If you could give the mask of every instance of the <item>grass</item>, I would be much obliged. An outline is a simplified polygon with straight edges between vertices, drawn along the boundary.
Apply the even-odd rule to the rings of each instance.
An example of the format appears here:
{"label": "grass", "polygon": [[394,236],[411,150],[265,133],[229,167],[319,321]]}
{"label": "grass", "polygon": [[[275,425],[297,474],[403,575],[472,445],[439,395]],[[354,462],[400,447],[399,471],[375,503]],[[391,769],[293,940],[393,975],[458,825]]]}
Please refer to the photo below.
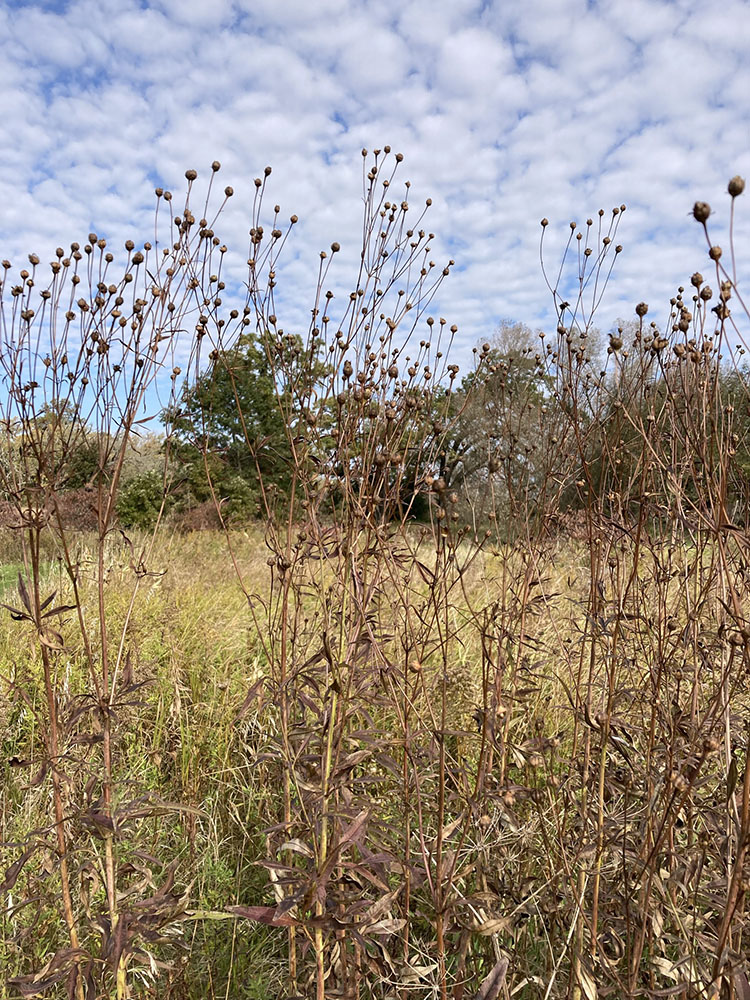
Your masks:
{"label": "grass", "polygon": [[[207,532],[163,539],[152,554],[152,565],[165,567],[141,588],[129,638],[138,653],[132,680],[148,682],[122,722],[125,735],[117,746],[114,765],[119,785],[191,807],[140,823],[120,863],[138,867],[138,851],[175,861],[179,890],[190,888],[190,912],[220,911],[231,905],[273,904],[273,894],[259,862],[268,856],[266,832],[281,806],[274,762],[263,762],[274,742],[274,708],[253,703],[238,722],[238,709],[255,680],[268,672],[243,593],[215,556],[222,536]],[[558,842],[575,834],[576,822],[554,811],[571,808],[563,791],[581,769],[575,755],[576,717],[567,699],[575,679],[585,631],[586,572],[589,553],[578,543],[558,540],[538,559],[544,570],[532,590],[524,648],[505,647],[519,658],[505,708],[507,760],[501,787],[490,787],[464,834],[450,833],[447,843],[460,853],[455,889],[463,893],[474,883],[466,905],[482,941],[495,940],[523,957],[527,967],[551,974],[550,939],[571,903],[555,865],[575,863],[576,850]],[[160,996],[276,996],[284,976],[286,947],[282,930],[230,919],[189,921],[178,961]],[[472,802],[465,775],[477,766],[478,740],[473,714],[482,700],[480,636],[464,631],[460,653],[446,679],[449,743],[447,783],[450,790],[449,829]],[[657,642],[637,622],[622,636],[621,669],[630,671],[617,712],[617,729],[629,742],[613,742],[607,770],[613,816],[625,801],[616,773],[631,766],[635,782],[645,706],[637,697],[658,655]],[[17,843],[44,818],[43,800],[28,784],[33,765],[6,769],[3,841]],[[501,589],[511,574],[517,590],[523,549],[487,551],[474,569],[469,597],[491,606],[504,596],[511,614],[514,597]],[[392,798],[390,771],[373,758],[358,779],[367,782],[374,815],[397,833],[403,823],[402,810]],[[4,721],[4,758],[33,759],[36,736],[28,715],[15,713]],[[21,625],[3,620],[0,648],[15,651],[13,670],[33,681],[36,657]],[[119,622],[128,601],[127,567],[117,561],[122,551],[114,548],[108,595],[111,622]],[[231,539],[239,568],[252,576],[258,573],[264,537],[251,530]],[[412,925],[413,968],[428,970],[430,924],[417,916]],[[374,701],[372,721],[389,740],[398,740],[397,719]],[[722,770],[710,767],[695,802],[721,795]],[[13,972],[22,953],[9,945],[25,922],[22,910],[11,923],[16,933],[6,937],[4,965]],[[683,594],[675,584],[666,614],[684,623]],[[441,677],[438,661],[423,665],[425,697]],[[80,652],[70,645],[69,672],[71,688],[85,688],[85,678],[74,670]],[[617,878],[617,846],[601,855],[603,875]],[[632,821],[637,823],[643,787],[631,789]],[[689,834],[673,828],[674,850],[689,849]],[[353,733],[346,749],[364,755],[368,744]],[[677,900],[660,896],[668,926]],[[429,766],[424,766],[422,796],[433,795]],[[53,948],[44,922],[36,939]],[[384,828],[379,835],[392,852],[398,847]],[[738,692],[733,711],[741,716],[746,696]],[[430,818],[421,836],[434,839],[437,831]],[[656,594],[645,588],[636,601],[648,604]],[[667,957],[677,953],[659,950],[661,968],[668,969]],[[688,552],[674,555],[676,568],[691,558]],[[455,627],[461,629],[461,607],[454,607]],[[96,595],[84,586],[84,608]],[[519,995],[537,996],[530,984]],[[81,848],[96,857],[95,845]],[[5,868],[15,854],[6,850]]]}

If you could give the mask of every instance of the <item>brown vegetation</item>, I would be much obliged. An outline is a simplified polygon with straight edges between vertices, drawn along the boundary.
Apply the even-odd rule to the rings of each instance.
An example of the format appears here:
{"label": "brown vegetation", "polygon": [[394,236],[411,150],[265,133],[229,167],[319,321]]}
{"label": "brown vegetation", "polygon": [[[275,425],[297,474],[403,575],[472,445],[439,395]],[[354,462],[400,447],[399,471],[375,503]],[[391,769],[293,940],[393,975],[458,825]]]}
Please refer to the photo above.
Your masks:
{"label": "brown vegetation", "polygon": [[[2,416],[10,441],[2,488],[15,513],[21,573],[2,673],[10,705],[5,723],[16,764],[35,773],[22,785],[8,768],[0,832],[6,857],[4,935],[9,995],[146,996],[477,997],[745,997],[750,995],[745,899],[750,871],[750,772],[748,756],[748,529],[739,408],[748,406],[743,373],[725,379],[740,334],[730,303],[748,320],[737,285],[732,239],[723,255],[708,239],[718,306],[700,274],[674,296],[668,330],[647,324],[645,303],[636,308],[637,322],[611,336],[606,370],[592,363],[592,322],[614,259],[621,209],[571,229],[572,274],[564,261],[551,287],[559,325],[538,347],[487,343],[476,350],[476,372],[460,387],[449,353],[453,327],[429,315],[429,302],[448,270],[431,263],[430,236],[394,193],[396,163],[387,148],[365,164],[364,236],[358,282],[340,309],[326,288],[337,243],[323,255],[310,328],[304,336],[285,333],[275,312],[276,268],[286,237],[275,210],[270,231],[262,226],[265,179],[257,179],[247,302],[228,312],[219,299],[222,247],[205,203],[199,222],[188,201],[172,225],[164,259],[130,252],[125,277],[107,286],[103,240],[87,244],[88,296],[63,313],[79,261],[62,256],[48,286],[50,351],[40,355],[29,279],[9,289]],[[263,542],[228,528],[206,422],[192,426],[223,536],[181,539],[185,550],[162,577],[165,542],[117,538],[116,501],[125,452],[153,380],[188,320],[195,331],[185,392],[173,362],[173,421],[208,359],[223,387],[236,385],[236,342],[249,326],[262,340],[286,443],[285,489],[264,463],[264,441],[246,429],[246,452],[256,469]],[[98,523],[85,551],[62,514],[71,403],[100,450],[92,479]],[[259,939],[266,954],[241,992],[237,968]],[[222,894],[210,874],[229,858],[231,874]],[[172,483],[168,429],[162,496]],[[241,591],[229,597],[230,566]]]}

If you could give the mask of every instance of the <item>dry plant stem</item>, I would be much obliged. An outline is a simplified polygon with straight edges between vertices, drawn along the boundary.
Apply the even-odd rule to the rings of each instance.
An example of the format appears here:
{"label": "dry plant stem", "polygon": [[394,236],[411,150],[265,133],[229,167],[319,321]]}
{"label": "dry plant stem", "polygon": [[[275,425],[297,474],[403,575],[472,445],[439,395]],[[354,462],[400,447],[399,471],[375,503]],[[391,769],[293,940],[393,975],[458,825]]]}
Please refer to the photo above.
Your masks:
{"label": "dry plant stem", "polygon": [[[55,825],[55,835],[60,866],[60,880],[63,912],[72,950],[78,950],[79,939],[70,887],[70,875],[68,865],[68,841],[65,828],[65,795],[58,768],[60,758],[58,728],[58,710],[52,664],[49,650],[44,643],[40,643],[49,725],[49,745],[48,752],[51,768]],[[28,535],[31,564],[35,619],[42,626],[42,606],[40,590],[40,533],[38,529],[31,527]],[[75,986],[77,1000],[83,1000],[84,995],[82,978],[76,975]]]}
{"label": "dry plant stem", "polygon": [[[130,628],[148,548],[138,562],[131,546],[135,579],[119,638],[112,632],[107,561],[120,484],[135,425],[141,421],[143,404],[175,347],[174,339],[189,312],[195,286],[188,275],[201,273],[215,246],[170,216],[165,251],[156,256],[150,243],[136,253],[133,242],[126,244],[127,262],[119,282],[112,281],[113,253],[104,253],[107,242],[91,234],[85,248],[72,243],[69,256],[60,248],[50,266],[52,277],[45,287],[37,255],[30,255],[33,277],[21,271],[23,298],[30,304],[19,310],[19,292],[3,279],[0,292],[12,294],[0,302],[2,395],[0,404],[9,440],[18,445],[3,456],[1,475],[4,500],[9,501],[26,533],[24,560],[33,585],[35,623],[42,646],[55,826],[62,873],[61,910],[81,969],[96,934],[101,936],[101,961],[88,956],[88,970],[95,968],[103,980],[86,988],[111,988],[121,1000],[130,995],[130,968],[138,933],[137,922],[123,932],[120,921],[121,889],[117,853],[124,831],[115,809],[129,806],[118,794],[113,723],[121,689],[133,690],[133,678],[120,688],[121,670],[129,660]],[[89,624],[79,558],[73,554],[65,502],[71,466],[84,453],[91,466],[83,503],[96,512],[94,627]],[[63,635],[50,628],[49,616],[75,610],[79,644],[88,676],[82,691],[55,676],[55,655],[68,646]],[[93,865],[102,864],[106,913],[84,912],[70,889],[78,876],[70,867],[90,853]],[[41,535],[57,555],[69,578],[74,604],[49,608],[53,597],[41,601]],[[91,777],[84,793],[72,778],[67,792],[60,775],[60,761],[84,745],[93,749],[80,753],[82,767]],[[92,824],[103,844],[103,865],[85,824]],[[66,820],[76,819],[82,801],[83,822],[66,828]],[[92,717],[96,720],[94,734],[79,731]],[[83,838],[71,852],[68,836]],[[143,916],[159,902],[145,900]],[[83,996],[82,976],[77,977],[77,996]],[[39,294],[39,308],[30,307],[31,296]]]}
{"label": "dry plant stem", "polygon": [[[725,948],[729,941],[736,912],[744,895],[742,884],[745,873],[746,858],[750,852],[750,764],[746,763],[742,791],[741,816],[738,831],[737,847],[725,906],[718,932],[717,950],[713,970],[713,980],[717,981],[721,971]],[[750,726],[746,732],[750,737]]]}

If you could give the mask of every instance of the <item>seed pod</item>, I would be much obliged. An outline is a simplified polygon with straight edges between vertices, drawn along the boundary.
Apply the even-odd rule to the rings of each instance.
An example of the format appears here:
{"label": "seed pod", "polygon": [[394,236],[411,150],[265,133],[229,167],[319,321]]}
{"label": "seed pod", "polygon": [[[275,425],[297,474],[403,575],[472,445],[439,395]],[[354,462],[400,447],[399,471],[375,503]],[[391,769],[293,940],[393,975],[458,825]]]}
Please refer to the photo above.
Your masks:
{"label": "seed pod", "polygon": [[728,192],[732,198],[734,198],[742,194],[745,188],[745,179],[737,175],[730,180],[728,184]]}
{"label": "seed pod", "polygon": [[702,201],[696,201],[693,207],[693,217],[700,223],[705,224],[710,216],[711,212],[710,204]]}

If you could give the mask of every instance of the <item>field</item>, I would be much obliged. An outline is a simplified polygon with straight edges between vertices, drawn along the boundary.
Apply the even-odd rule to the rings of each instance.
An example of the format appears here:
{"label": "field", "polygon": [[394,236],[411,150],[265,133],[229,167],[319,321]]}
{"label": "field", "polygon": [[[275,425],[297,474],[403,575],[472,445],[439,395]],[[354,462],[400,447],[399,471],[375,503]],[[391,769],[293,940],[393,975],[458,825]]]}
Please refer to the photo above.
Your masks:
{"label": "field", "polygon": [[[629,589],[633,541],[603,541],[597,554],[602,585],[596,622],[589,613],[590,550],[561,534],[537,549],[458,546],[460,588],[421,636],[422,661],[403,649],[406,622],[388,596],[405,587],[422,625],[430,587],[412,565],[385,574],[367,606],[370,635],[387,637],[376,649],[351,650],[337,709],[333,666],[320,655],[324,630],[320,597],[300,589],[302,635],[295,636],[286,734],[276,672],[268,660],[268,636],[228,568],[227,539],[207,532],[161,538],[137,575],[129,546],[114,541],[106,553],[107,620],[133,653],[119,682],[112,741],[119,906],[133,929],[133,995],[273,997],[285,995],[292,939],[303,980],[318,925],[324,929],[332,975],[343,975],[346,948],[352,976],[377,975],[379,995],[439,995],[441,975],[475,989],[503,954],[512,955],[508,980],[520,996],[564,995],[575,963],[585,992],[598,977],[648,976],[654,990],[692,981],[684,996],[698,995],[730,905],[740,968],[742,911],[731,875],[748,790],[736,776],[744,770],[747,697],[741,640],[722,628],[722,596],[704,589],[713,572],[709,552],[646,550]],[[23,623],[5,617],[1,639],[7,697],[3,711],[3,869],[30,843],[36,847],[10,892],[3,924],[3,965],[12,975],[62,948],[55,851],[48,830],[49,789],[43,774],[43,689],[38,644]],[[106,864],[96,759],[101,747],[101,724],[86,704],[85,656],[62,619],[66,648],[55,669],[65,736],[60,768],[70,823],[76,905],[100,934]],[[253,601],[276,613],[262,534],[255,529],[229,538],[241,574],[259,587]],[[310,930],[302,914],[319,882],[314,871],[326,822],[336,851],[325,885],[326,917]],[[78,541],[84,614],[96,614],[95,548],[85,536]],[[393,563],[410,547],[425,575],[436,562],[414,528],[388,542]],[[67,605],[71,589],[51,561],[43,576],[44,589]],[[325,783],[327,721],[335,713],[338,730]],[[294,889],[298,909],[273,910]],[[299,914],[294,939],[284,924],[287,913]],[[444,952],[437,948],[441,914]]]}
{"label": "field", "polygon": [[[570,242],[553,294],[559,322],[554,336],[510,326],[476,348],[474,367],[460,381],[448,349],[455,329],[427,312],[436,284],[427,233],[411,231],[376,168],[368,169],[360,280],[334,323],[325,254],[310,328],[303,337],[283,332],[272,309],[281,229],[263,237],[261,195],[256,201],[247,303],[243,309],[221,307],[221,243],[188,208],[173,218],[162,258],[132,250],[119,285],[98,280],[110,264],[103,239],[79,248],[60,252],[37,304],[30,272],[8,291],[2,364],[0,706],[2,742],[0,997],[338,998],[342,1000],[651,997],[715,1000],[750,997],[746,903],[750,847],[749,693],[750,377],[730,347],[746,314],[734,277],[734,249],[710,248],[720,300],[698,272],[673,298],[666,330],[647,322],[644,302],[600,351],[592,318],[611,269],[620,209]],[[172,389],[157,435],[142,439],[146,411],[166,377]],[[175,345],[188,326],[192,331],[184,375]],[[711,209],[697,202],[694,216],[704,228]],[[732,206],[745,185],[731,180]]]}

